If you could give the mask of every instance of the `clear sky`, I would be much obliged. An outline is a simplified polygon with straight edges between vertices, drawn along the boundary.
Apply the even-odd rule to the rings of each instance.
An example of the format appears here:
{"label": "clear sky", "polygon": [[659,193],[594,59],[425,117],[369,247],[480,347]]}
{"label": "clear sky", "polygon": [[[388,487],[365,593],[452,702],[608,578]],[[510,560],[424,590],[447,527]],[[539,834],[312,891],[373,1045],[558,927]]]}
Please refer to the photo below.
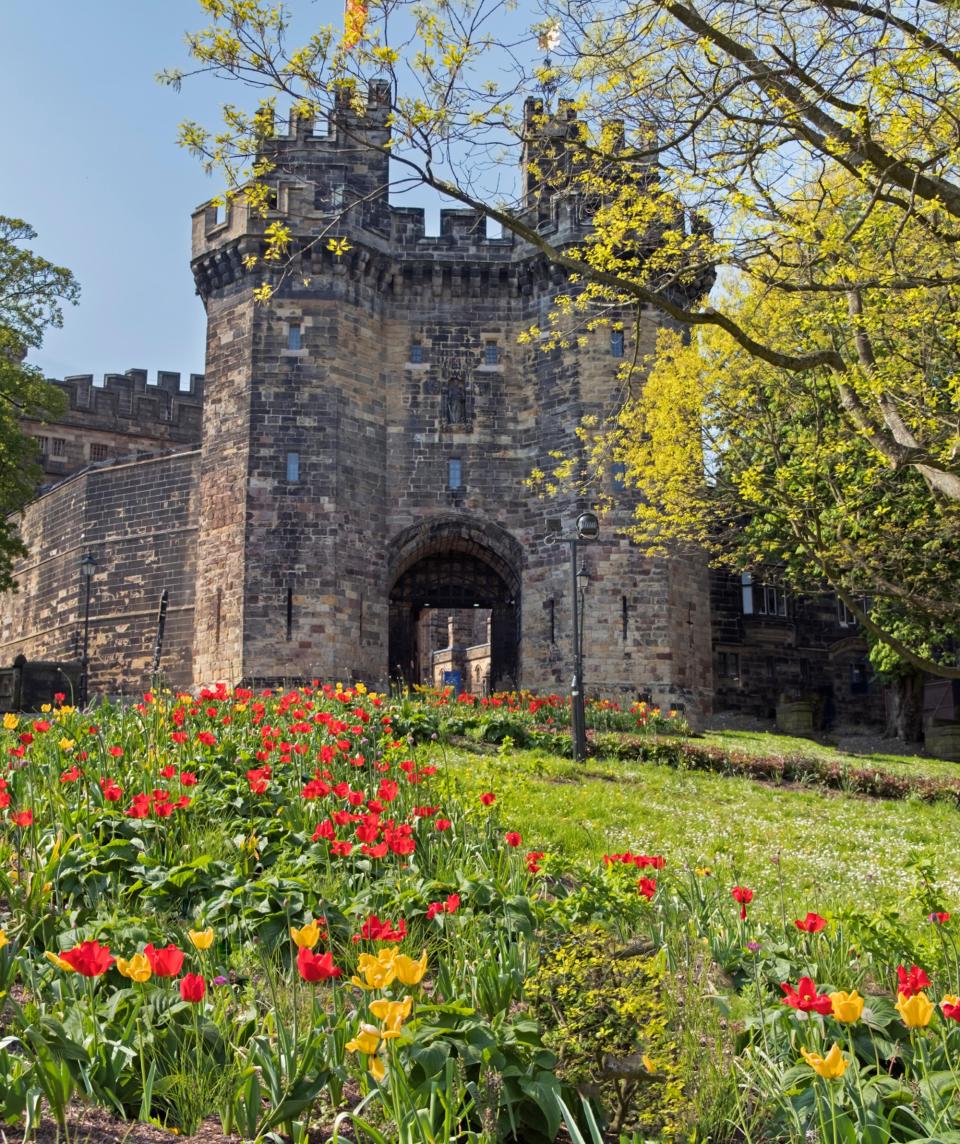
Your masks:
{"label": "clear sky", "polygon": [[[157,370],[203,372],[205,317],[190,274],[190,212],[222,190],[221,183],[204,174],[200,162],[175,144],[179,123],[188,118],[216,128],[223,101],[252,106],[256,96],[240,87],[205,76],[186,78],[180,92],[158,83],[155,75],[166,68],[191,68],[184,37],[209,23],[196,0],[0,0],[0,214],[25,219],[38,234],[31,247],[49,260],[72,269],[82,288],[80,304],[67,310],[63,329],[48,331],[42,348],[29,357],[50,377],[146,368],[153,379]],[[290,42],[300,44],[318,25],[341,23],[344,0],[295,0]],[[401,201],[426,207],[428,233],[437,233],[439,199],[420,189]],[[493,165],[497,193],[515,183],[516,173]],[[519,12],[506,20],[520,30],[528,21]]]}
{"label": "clear sky", "polygon": [[157,71],[188,64],[183,34],[206,23],[195,0],[0,0],[0,214],[23,218],[39,233],[32,247],[47,259],[71,268],[82,286],[81,301],[67,310],[63,329],[49,331],[41,350],[30,357],[51,377],[80,373],[122,372],[131,367],[196,372],[203,371],[205,318],[189,271],[191,210],[220,189],[195,159],[176,146],[177,124],[187,117],[214,124],[219,102],[240,94],[203,79],[187,81],[179,94],[155,81]]}

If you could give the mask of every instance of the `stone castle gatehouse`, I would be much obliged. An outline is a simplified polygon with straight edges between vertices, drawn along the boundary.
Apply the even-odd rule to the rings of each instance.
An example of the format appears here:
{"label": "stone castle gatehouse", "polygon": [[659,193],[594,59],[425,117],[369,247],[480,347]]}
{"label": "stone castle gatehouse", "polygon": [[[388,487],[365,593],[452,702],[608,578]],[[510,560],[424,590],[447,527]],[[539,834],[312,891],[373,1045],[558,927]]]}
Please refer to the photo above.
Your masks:
{"label": "stone castle gatehouse", "polygon": [[[387,156],[364,142],[387,143],[388,90],[374,84],[362,116],[341,102],[322,131],[300,118],[275,142],[276,213],[291,229],[299,259],[297,272],[280,278],[270,303],[254,301],[262,270],[243,261],[261,250],[264,223],[238,199],[227,211],[204,205],[193,217],[193,270],[209,318],[205,376],[184,389],[167,374],[153,383],[137,371],[91,386],[88,378],[65,379],[72,406],[62,426],[30,428],[45,444],[49,484],[22,514],[21,531],[31,553],[19,571],[21,591],[0,603],[0,656],[75,660],[82,603],[79,558],[89,550],[97,560],[90,619],[92,691],[140,691],[149,680],[159,595],[169,592],[168,621],[161,670],[173,686],[245,681],[434,679],[430,657],[461,630],[474,685],[523,687],[560,690],[569,682],[571,647],[568,549],[545,542],[546,517],[561,517],[568,530],[588,502],[547,505],[524,485],[530,471],[583,448],[574,432],[585,416],[613,412],[621,357],[653,350],[659,317],[648,311],[624,330],[596,329],[579,349],[551,349],[517,341],[522,331],[543,322],[556,294],[571,289],[563,272],[518,238],[487,236],[484,220],[468,210],[442,210],[439,236],[426,235],[423,212],[389,202]],[[586,595],[585,676],[590,691],[707,711],[713,690],[709,576],[702,562],[646,559],[615,530],[629,518],[629,501],[620,515],[604,519],[602,542],[582,550],[591,581]],[[583,204],[533,180],[526,172],[528,214],[556,246],[581,241],[589,225]],[[562,154],[562,141],[577,125],[563,106],[530,146]],[[330,234],[346,242],[329,250]]]}

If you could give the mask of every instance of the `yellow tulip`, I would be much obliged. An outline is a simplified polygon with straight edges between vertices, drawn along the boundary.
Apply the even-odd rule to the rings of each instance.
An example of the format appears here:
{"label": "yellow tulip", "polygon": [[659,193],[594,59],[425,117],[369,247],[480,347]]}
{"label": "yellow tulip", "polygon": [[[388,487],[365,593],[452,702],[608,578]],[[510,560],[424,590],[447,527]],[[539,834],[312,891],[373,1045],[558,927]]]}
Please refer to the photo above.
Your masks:
{"label": "yellow tulip", "polygon": [[350,978],[353,984],[364,989],[380,989],[387,988],[397,976],[395,965],[397,958],[397,946],[387,949],[382,949],[376,957],[369,954],[361,954],[358,961],[358,968],[364,979],[363,981],[357,976]]}
{"label": "yellow tulip", "polygon": [[379,1083],[384,1079],[386,1070],[382,1060],[378,1055],[372,1055],[368,1061],[368,1068],[375,1081]]}
{"label": "yellow tulip", "polygon": [[833,1005],[832,1014],[838,1021],[845,1023],[852,1023],[860,1019],[865,1003],[864,998],[859,995],[858,991],[854,990],[850,993],[839,991],[828,994]]}
{"label": "yellow tulip", "polygon": [[835,1041],[825,1058],[814,1052],[809,1052],[805,1048],[801,1048],[801,1052],[805,1061],[816,1074],[826,1079],[836,1079],[842,1077],[849,1063],[842,1054],[837,1043]]}
{"label": "yellow tulip", "polygon": [[145,983],[152,975],[152,968],[148,959],[144,953],[138,951],[129,960],[121,957],[116,957],[116,966],[120,974],[137,983]]}
{"label": "yellow tulip", "polygon": [[413,1001],[412,997],[408,996],[401,1001],[381,999],[372,1002],[369,1007],[371,1013],[381,1021],[386,1031],[383,1035],[387,1037],[388,1033],[397,1033],[406,1019],[410,1016]]}
{"label": "yellow tulip", "polygon": [[0,928],[0,949],[1,949],[8,944],[8,939],[4,931]]}
{"label": "yellow tulip", "polygon": [[315,920],[298,929],[290,927],[290,935],[296,945],[300,948],[313,949],[320,940],[320,928]]}
{"label": "yellow tulip", "polygon": [[19,723],[19,720],[17,716],[11,713],[8,713],[3,716],[3,727],[8,730],[15,730]]}
{"label": "yellow tulip", "polygon": [[425,974],[427,966],[427,954],[425,950],[420,959],[416,961],[405,955],[398,955],[395,960],[395,971],[397,979],[406,986],[416,985],[421,981]]}
{"label": "yellow tulip", "polygon": [[212,946],[214,939],[214,932],[212,926],[202,930],[192,930],[188,931],[187,936],[192,945],[199,951],[206,951]]}
{"label": "yellow tulip", "polygon": [[59,746],[61,750],[67,753],[71,752],[75,745],[75,740],[64,737],[59,742]]}
{"label": "yellow tulip", "polygon": [[909,1028],[919,1028],[928,1026],[935,1009],[934,1005],[923,992],[919,992],[910,997],[901,992],[895,1007],[899,1013],[904,1024]]}
{"label": "yellow tulip", "polygon": [[58,955],[50,951],[46,951],[44,955],[53,965],[65,972],[70,973],[75,973],[76,971],[73,966]]}
{"label": "yellow tulip", "polygon": [[380,1043],[380,1031],[376,1026],[362,1022],[355,1038],[346,1044],[346,1050],[353,1052],[360,1052],[370,1055],[375,1054]]}

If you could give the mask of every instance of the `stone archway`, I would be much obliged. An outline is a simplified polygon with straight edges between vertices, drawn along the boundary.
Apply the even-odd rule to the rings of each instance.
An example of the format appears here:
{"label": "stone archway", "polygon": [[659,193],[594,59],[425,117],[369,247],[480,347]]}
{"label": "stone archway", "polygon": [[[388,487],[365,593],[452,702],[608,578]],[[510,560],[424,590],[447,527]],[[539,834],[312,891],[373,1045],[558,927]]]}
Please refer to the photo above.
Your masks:
{"label": "stone archway", "polygon": [[389,575],[389,674],[409,684],[422,682],[418,667],[422,650],[418,646],[419,621],[425,610],[458,611],[475,608],[488,610],[490,622],[490,685],[493,689],[516,686],[519,681],[520,659],[520,597],[523,550],[517,541],[501,527],[458,517],[432,518],[399,534],[390,546]]}

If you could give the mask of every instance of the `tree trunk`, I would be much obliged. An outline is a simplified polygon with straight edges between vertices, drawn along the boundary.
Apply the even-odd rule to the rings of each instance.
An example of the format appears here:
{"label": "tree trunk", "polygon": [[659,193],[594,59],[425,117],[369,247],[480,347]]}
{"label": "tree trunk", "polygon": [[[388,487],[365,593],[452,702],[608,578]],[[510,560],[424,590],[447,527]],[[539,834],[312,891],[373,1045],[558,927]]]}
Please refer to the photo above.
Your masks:
{"label": "tree trunk", "polygon": [[926,674],[918,671],[908,671],[896,676],[889,684],[885,734],[907,742],[919,742],[922,737],[923,690]]}

